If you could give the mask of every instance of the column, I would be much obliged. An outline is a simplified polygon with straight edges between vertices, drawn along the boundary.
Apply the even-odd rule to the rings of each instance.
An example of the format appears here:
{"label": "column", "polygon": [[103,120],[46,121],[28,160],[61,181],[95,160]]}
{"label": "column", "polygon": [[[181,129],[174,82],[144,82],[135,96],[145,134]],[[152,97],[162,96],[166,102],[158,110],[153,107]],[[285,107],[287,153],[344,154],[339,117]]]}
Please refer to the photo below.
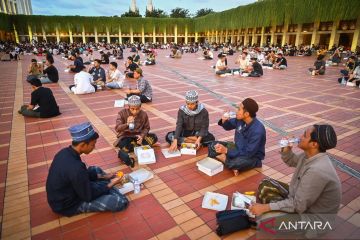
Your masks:
{"label": "column", "polygon": [[73,41],[72,31],[69,26],[69,30],[67,31],[69,31],[69,35],[70,43],[73,43]]}
{"label": "column", "polygon": [[60,36],[58,27],[56,27],[56,33],[57,43],[61,42],[60,41]]}
{"label": "column", "polygon": [[82,28],[82,42],[85,43],[86,43],[85,30],[84,25]]}
{"label": "column", "polygon": [[42,33],[44,42],[45,41],[47,41],[46,34],[44,29],[42,26]]}
{"label": "column", "polygon": [[154,25],[153,30],[153,43],[156,43],[156,28]]}
{"label": "column", "polygon": [[28,25],[28,31],[30,42],[33,40],[33,36],[31,27],[32,26]]}
{"label": "column", "polygon": [[174,41],[176,45],[178,42],[177,35],[178,37],[177,30],[177,25],[175,25],[174,28],[174,34],[175,40]]}
{"label": "column", "polygon": [[4,9],[3,8],[4,13],[7,13],[7,9],[5,0],[2,0],[2,4]]}
{"label": "column", "polygon": [[311,40],[311,45],[314,44],[316,45],[318,42],[319,41],[318,30],[320,23],[320,21],[316,21],[315,23],[314,21],[314,27]]}
{"label": "column", "polygon": [[185,29],[185,44],[189,43],[188,42],[188,27],[186,24]]}
{"label": "column", "polygon": [[[15,39],[16,43],[19,43],[19,39],[17,31],[14,24],[13,24]],[[4,38],[4,40],[5,40],[5,39]]]}
{"label": "column", "polygon": [[289,25],[288,22],[285,22],[283,29],[282,44],[283,47],[287,41],[287,34]]}
{"label": "column", "polygon": [[100,42],[98,40],[97,29],[95,25],[94,29],[95,39],[95,43],[96,43]]}
{"label": "column", "polygon": [[360,17],[357,18],[356,26],[353,37],[353,39],[351,47],[351,51],[355,51],[358,44],[359,44],[360,28]]}
{"label": "column", "polygon": [[130,27],[130,43],[134,43],[134,38],[133,29],[134,28]]}
{"label": "column", "polygon": [[255,35],[256,31],[256,27],[252,28],[252,38],[251,45],[254,45],[256,42],[256,36]]}
{"label": "column", "polygon": [[164,34],[163,32],[164,36],[164,44],[168,43],[167,42],[166,31],[166,26],[164,29]]}
{"label": "column", "polygon": [[271,31],[271,39],[270,44],[274,44],[275,42],[275,37],[276,25],[273,25]]}
{"label": "column", "polygon": [[215,42],[218,43],[219,43],[218,32],[216,29],[215,36]]}
{"label": "column", "polygon": [[234,31],[235,30],[232,30],[231,39],[231,43],[234,43],[235,38]]}
{"label": "column", "polygon": [[330,37],[328,49],[330,49],[335,43],[336,39],[336,35],[338,35],[337,32],[337,28],[339,24],[339,21],[333,21],[332,29],[331,31],[331,35]]}
{"label": "column", "polygon": [[[240,39],[240,37],[241,29],[238,29],[237,39],[237,43],[238,42],[241,43]],[[240,42],[239,42],[239,41],[240,41]]]}
{"label": "column", "polygon": [[300,41],[302,26],[302,24],[298,24],[296,33],[295,46],[299,46],[300,45]]}
{"label": "column", "polygon": [[119,32],[118,36],[119,35],[118,37],[119,39],[118,38],[119,44],[122,44],[122,34],[120,26],[119,28]]}
{"label": "column", "polygon": [[195,32],[195,42],[198,42],[198,32]]}
{"label": "column", "polygon": [[262,27],[261,31],[261,35],[260,46],[261,48],[264,44],[265,40],[264,31],[265,33],[265,27]]}
{"label": "column", "polygon": [[245,47],[248,43],[248,28],[245,28],[244,41],[244,45]]}
{"label": "column", "polygon": [[145,38],[144,27],[143,25],[141,29],[142,43],[145,44]]}
{"label": "column", "polygon": [[228,40],[228,29],[226,29],[225,34],[225,38],[224,42],[227,42]]}
{"label": "column", "polygon": [[110,43],[110,36],[109,29],[110,28],[106,27],[107,41],[107,43]]}

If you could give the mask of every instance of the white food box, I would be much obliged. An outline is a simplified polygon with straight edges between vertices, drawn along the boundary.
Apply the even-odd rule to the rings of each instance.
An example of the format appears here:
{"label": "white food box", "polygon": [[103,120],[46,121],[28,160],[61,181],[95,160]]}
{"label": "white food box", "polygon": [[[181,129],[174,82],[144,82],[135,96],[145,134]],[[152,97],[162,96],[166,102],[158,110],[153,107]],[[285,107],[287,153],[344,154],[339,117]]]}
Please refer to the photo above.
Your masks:
{"label": "white food box", "polygon": [[212,192],[206,192],[206,193],[204,196],[202,204],[202,208],[204,208],[218,211],[222,211],[226,209],[228,200],[228,196],[226,195],[221,194]]}
{"label": "white food box", "polygon": [[70,69],[65,69],[64,72],[70,72]]}
{"label": "white food box", "polygon": [[181,152],[178,150],[177,150],[174,152],[170,153],[168,148],[166,149],[161,149],[161,151],[163,154],[165,158],[170,158],[177,157],[181,156]]}
{"label": "white food box", "polygon": [[206,158],[196,163],[197,167],[198,165],[198,170],[208,175],[209,176],[213,176],[223,171],[224,167],[224,165],[220,162],[212,158],[208,157],[206,157]]}
{"label": "white food box", "polygon": [[233,193],[231,204],[231,210],[245,210],[247,214],[250,218],[255,218],[255,214],[254,216],[246,207],[246,203],[247,204],[251,205],[251,202],[256,202],[256,196],[245,195],[237,192],[235,193]]}
{"label": "white food box", "polygon": [[114,107],[120,107],[118,108],[124,107],[125,104],[129,104],[127,103],[129,102],[123,99],[121,100],[115,100],[114,105]]}
{"label": "white food box", "polygon": [[145,182],[153,178],[154,176],[154,174],[150,171],[147,170],[143,168],[141,168],[137,170],[130,173],[129,175],[130,179],[138,178],[137,179],[140,184]]}
{"label": "white food box", "polygon": [[137,156],[138,162],[139,165],[150,164],[156,163],[156,160],[154,150],[149,145],[145,145],[143,146],[135,147],[134,150],[135,155]]}
{"label": "white food box", "polygon": [[[137,178],[137,179],[139,182],[141,184],[153,178],[154,176],[155,175],[151,172],[143,168],[142,168],[130,173],[129,176],[130,180]],[[120,188],[118,188],[120,192],[120,193],[124,194],[135,191],[134,190],[134,184],[131,182],[127,182]]]}
{"label": "white food box", "polygon": [[196,155],[196,145],[191,143],[183,143],[181,144],[181,148],[180,150],[181,154],[188,155]]}

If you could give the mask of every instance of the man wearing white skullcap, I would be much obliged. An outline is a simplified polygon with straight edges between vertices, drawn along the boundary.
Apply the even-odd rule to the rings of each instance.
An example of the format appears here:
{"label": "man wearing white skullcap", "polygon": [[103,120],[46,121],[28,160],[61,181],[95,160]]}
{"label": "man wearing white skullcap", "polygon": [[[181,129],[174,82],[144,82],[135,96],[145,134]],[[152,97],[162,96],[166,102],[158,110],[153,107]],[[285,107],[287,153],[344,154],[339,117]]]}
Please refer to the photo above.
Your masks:
{"label": "man wearing white skullcap", "polygon": [[209,115],[203,104],[198,102],[198,95],[197,91],[191,90],[186,93],[185,98],[186,104],[180,107],[178,114],[176,126],[176,131],[170,132],[166,135],[166,140],[170,145],[169,151],[171,152],[176,150],[178,146],[183,142],[195,143],[198,149],[202,145],[206,145],[215,140],[214,136],[208,131],[209,125]]}
{"label": "man wearing white skullcap", "polygon": [[119,111],[116,123],[115,131],[117,132],[117,140],[114,144],[115,146],[120,148],[118,156],[125,164],[129,166],[134,167],[134,160],[129,157],[129,153],[133,151],[135,146],[144,145],[152,145],[157,142],[157,137],[154,133],[149,133],[150,129],[150,125],[148,116],[146,112],[141,109],[141,101],[140,97],[136,95],[133,95],[128,98],[128,107]]}

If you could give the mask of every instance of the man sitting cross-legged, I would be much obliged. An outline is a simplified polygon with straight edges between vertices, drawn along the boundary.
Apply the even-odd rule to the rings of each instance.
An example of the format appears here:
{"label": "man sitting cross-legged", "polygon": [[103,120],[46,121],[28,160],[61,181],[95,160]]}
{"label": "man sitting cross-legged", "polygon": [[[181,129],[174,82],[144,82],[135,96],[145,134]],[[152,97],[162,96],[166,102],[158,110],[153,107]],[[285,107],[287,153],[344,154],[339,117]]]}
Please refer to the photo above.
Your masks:
{"label": "man sitting cross-legged", "polygon": [[127,98],[133,95],[138,95],[140,98],[142,103],[152,102],[152,89],[150,84],[147,80],[143,78],[142,70],[141,68],[137,68],[136,70],[135,68],[133,75],[135,80],[136,78],[137,82],[137,88],[135,89],[129,89],[126,91],[127,95]]}
{"label": "man sitting cross-legged", "polygon": [[101,66],[101,60],[97,59],[95,59],[94,62],[94,67],[92,67],[89,71],[89,72],[93,77],[94,84],[95,84],[98,86],[104,86],[106,81],[106,76],[105,71]]}
{"label": "man sitting cross-legged", "polygon": [[99,136],[94,130],[90,123],[88,122],[73,126],[69,130],[72,137],[72,142],[71,146],[62,149],[56,154],[50,168],[46,183],[46,189],[48,202],[53,211],[61,215],[70,216],[81,213],[110,211],[112,212],[121,211],[127,208],[129,202],[127,198],[119,192],[115,185],[121,182],[122,178],[117,177],[113,174],[106,174],[101,168],[92,166],[87,168],[85,163],[81,159],[81,154],[89,154],[94,150],[96,142]]}
{"label": "man sitting cross-legged", "polygon": [[219,160],[224,163],[226,167],[233,170],[235,175],[242,171],[257,167],[261,167],[265,154],[266,133],[265,128],[261,122],[256,117],[256,113],[258,110],[258,105],[252,98],[246,98],[239,106],[239,108],[236,114],[236,118],[230,118],[224,114],[224,116],[219,120],[218,124],[228,131],[235,129],[235,138],[234,136],[235,143],[218,142],[216,141],[209,145],[209,157],[215,157]]}
{"label": "man sitting cross-legged", "polygon": [[74,75],[74,84],[69,86],[69,89],[75,94],[82,94],[93,93],[96,91],[97,87],[97,86],[93,84],[93,76],[87,72],[86,67],[85,65],[82,66],[83,70],[82,71]]}
{"label": "man sitting cross-legged", "polygon": [[[250,211],[257,216],[258,221],[264,221],[276,218],[274,229],[279,229],[279,224],[283,221],[292,222],[305,221],[312,224],[316,221],[321,224],[328,222],[332,226],[339,209],[341,201],[341,183],[333,164],[326,151],[335,147],[337,143],[337,136],[332,126],[328,125],[313,125],[305,130],[297,147],[304,151],[299,154],[295,154],[292,150],[292,144],[281,149],[281,157],[284,163],[289,167],[296,168],[289,185],[285,184],[273,179],[266,179],[267,183],[263,184],[265,180],[260,184],[258,191],[258,197],[262,203],[255,203],[250,206]],[[296,236],[295,234],[305,235],[306,238],[317,239],[319,234],[326,233],[318,230],[329,230],[329,228],[298,228],[298,231],[293,231],[291,236]],[[287,233],[283,227],[283,231],[277,231],[277,234]],[[305,239],[299,236],[295,239]]]}
{"label": "man sitting cross-legged", "polygon": [[166,136],[166,140],[170,145],[169,151],[171,152],[176,151],[178,146],[180,146],[183,142],[196,144],[197,148],[200,148],[201,145],[207,145],[216,139],[208,130],[209,126],[209,115],[203,104],[198,102],[198,93],[193,90],[190,91],[186,92],[185,101],[186,99],[186,104],[180,107],[178,111],[178,115],[176,125],[176,130],[168,133]]}
{"label": "man sitting cross-legged", "polygon": [[58,106],[54,96],[52,92],[49,88],[42,87],[42,84],[40,80],[36,78],[29,80],[30,85],[31,83],[32,90],[31,97],[31,101],[29,105],[23,105],[18,112],[24,116],[30,117],[45,118],[53,117],[57,116],[61,114]]}
{"label": "man sitting cross-legged", "polygon": [[227,66],[226,58],[226,55],[220,54],[218,56],[218,60],[215,66],[215,73],[218,75],[226,74],[227,73],[231,73],[231,68],[230,70]]}
{"label": "man sitting cross-legged", "polygon": [[116,121],[116,125],[115,130],[117,133],[117,141],[113,144],[119,148],[118,157],[128,166],[134,167],[134,160],[130,158],[129,153],[133,152],[135,147],[141,145],[149,145],[151,146],[157,142],[157,137],[154,133],[149,133],[150,129],[150,125],[148,116],[146,112],[141,109],[141,101],[139,96],[133,95],[128,98],[128,108],[122,109],[118,114]]}
{"label": "man sitting cross-legged", "polygon": [[133,62],[133,58],[132,57],[128,57],[127,62],[126,61],[125,66],[126,70],[123,72],[127,75],[125,76],[129,78],[134,78],[134,72],[137,67],[138,69],[138,65],[137,64]]}

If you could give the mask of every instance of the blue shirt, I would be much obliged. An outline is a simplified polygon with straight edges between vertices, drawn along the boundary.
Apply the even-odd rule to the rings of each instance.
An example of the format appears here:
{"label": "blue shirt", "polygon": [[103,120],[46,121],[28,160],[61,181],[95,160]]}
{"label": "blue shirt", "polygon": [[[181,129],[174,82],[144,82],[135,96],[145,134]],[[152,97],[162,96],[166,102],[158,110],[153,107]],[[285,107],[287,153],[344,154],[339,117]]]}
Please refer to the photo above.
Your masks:
{"label": "blue shirt", "polygon": [[232,118],[222,124],[221,119],[218,124],[223,127],[227,131],[235,129],[235,135],[234,139],[236,148],[234,149],[229,149],[227,155],[229,158],[242,157],[247,157],[252,159],[263,160],[265,155],[266,132],[265,128],[261,122],[255,117],[252,122],[248,125],[242,120],[237,120],[236,118]]}

